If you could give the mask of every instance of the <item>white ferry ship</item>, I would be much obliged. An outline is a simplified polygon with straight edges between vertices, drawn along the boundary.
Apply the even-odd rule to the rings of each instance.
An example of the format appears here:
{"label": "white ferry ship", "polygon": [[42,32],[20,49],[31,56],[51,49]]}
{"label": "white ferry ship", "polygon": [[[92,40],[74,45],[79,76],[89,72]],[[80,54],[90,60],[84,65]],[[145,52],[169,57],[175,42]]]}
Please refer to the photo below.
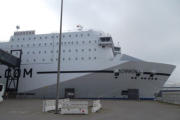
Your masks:
{"label": "white ferry ship", "polygon": [[[136,98],[145,99],[153,99],[155,94],[159,92],[160,89],[168,79],[175,68],[174,65],[150,62],[138,59],[121,53],[121,49],[119,46],[115,46],[113,39],[109,34],[93,30],[80,30],[73,32],[66,32],[62,34],[61,72],[60,85],[60,97],[85,98],[106,98],[125,99],[127,98],[132,99]],[[21,58],[20,71],[4,65],[0,65],[0,80],[6,84],[6,91],[11,90],[15,90],[19,94],[30,94],[35,97],[43,97],[54,98],[56,94],[57,67],[59,39],[59,33],[43,34],[35,34],[35,31],[15,31],[9,42],[0,43],[0,49]]]}

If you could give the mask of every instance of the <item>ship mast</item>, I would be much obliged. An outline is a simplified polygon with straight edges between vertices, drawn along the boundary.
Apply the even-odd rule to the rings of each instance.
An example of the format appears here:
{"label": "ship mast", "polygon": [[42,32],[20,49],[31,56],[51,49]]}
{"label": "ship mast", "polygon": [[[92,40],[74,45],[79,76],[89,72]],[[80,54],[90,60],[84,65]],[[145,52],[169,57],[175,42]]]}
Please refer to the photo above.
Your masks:
{"label": "ship mast", "polygon": [[63,10],[63,0],[61,0],[61,4],[60,19],[60,26],[59,41],[59,45],[58,60],[57,73],[57,77],[56,92],[56,104],[55,102],[56,106],[55,104],[56,108],[55,113],[58,114],[59,112],[58,108],[59,104],[59,100],[60,86],[60,67],[61,63],[60,65],[61,61],[61,57],[60,59],[61,55],[61,47],[62,33],[62,24]]}

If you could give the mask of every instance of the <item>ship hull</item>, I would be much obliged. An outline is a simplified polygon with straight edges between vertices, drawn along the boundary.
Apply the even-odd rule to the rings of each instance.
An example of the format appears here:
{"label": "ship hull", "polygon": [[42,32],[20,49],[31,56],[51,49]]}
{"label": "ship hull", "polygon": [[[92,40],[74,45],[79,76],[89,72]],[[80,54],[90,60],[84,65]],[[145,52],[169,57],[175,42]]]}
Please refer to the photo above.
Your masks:
{"label": "ship hull", "polygon": [[[60,97],[62,98],[66,97],[66,89],[71,88],[69,89],[74,89],[74,98],[96,98],[101,99],[99,98],[108,99],[127,99],[129,94],[125,95],[121,92],[126,91],[133,89],[134,90],[138,90],[138,99],[154,99],[156,93],[158,93],[161,88],[167,80],[171,74],[175,67],[176,66],[165,64],[155,63],[139,61],[125,61],[118,65],[101,70],[90,70],[82,71],[84,70],[76,71],[61,71],[60,86]],[[56,69],[50,68],[51,70],[46,71],[45,68],[48,68],[48,66],[43,66],[43,68],[37,66],[33,66],[35,67],[33,72],[34,76],[31,79],[27,78],[20,79],[19,87],[18,92],[21,93],[33,93],[33,97],[44,98],[55,98],[56,94],[56,85],[57,73]],[[119,75],[115,76],[114,70],[119,70]]]}

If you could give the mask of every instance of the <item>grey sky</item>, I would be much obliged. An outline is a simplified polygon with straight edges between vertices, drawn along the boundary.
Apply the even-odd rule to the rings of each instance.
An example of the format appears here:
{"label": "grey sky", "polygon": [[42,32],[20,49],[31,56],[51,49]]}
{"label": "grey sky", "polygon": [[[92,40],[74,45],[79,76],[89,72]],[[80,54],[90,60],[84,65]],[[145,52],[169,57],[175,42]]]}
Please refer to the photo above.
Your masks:
{"label": "grey sky", "polygon": [[[173,75],[168,82],[176,82],[180,83],[180,52],[179,54],[180,46],[180,0],[64,0],[64,13],[63,26],[64,30],[70,30],[74,29],[77,24],[81,24],[87,29],[92,29],[101,30],[110,33],[113,37],[115,41],[119,41],[122,48],[122,52],[144,60],[156,62],[160,62],[178,65]],[[7,0],[5,1],[0,1],[0,12],[2,19],[0,25],[1,26],[0,30],[1,34],[0,38],[2,39],[10,37],[15,29],[14,29],[17,24],[20,24],[22,30],[35,29],[38,33],[57,32],[59,31],[59,12],[60,0],[16,0],[14,3],[12,0]],[[13,2],[12,5],[8,2]],[[9,33],[6,35],[7,31]]]}

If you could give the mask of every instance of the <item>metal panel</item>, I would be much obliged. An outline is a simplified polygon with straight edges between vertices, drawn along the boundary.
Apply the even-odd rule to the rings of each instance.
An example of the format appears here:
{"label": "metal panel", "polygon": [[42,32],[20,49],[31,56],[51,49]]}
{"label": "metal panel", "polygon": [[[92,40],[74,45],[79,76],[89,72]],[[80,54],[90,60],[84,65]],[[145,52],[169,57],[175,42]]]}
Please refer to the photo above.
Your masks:
{"label": "metal panel", "polygon": [[6,52],[1,49],[0,50],[0,63],[4,64],[10,67],[15,67],[20,65],[20,59],[12,55],[7,52]]}

